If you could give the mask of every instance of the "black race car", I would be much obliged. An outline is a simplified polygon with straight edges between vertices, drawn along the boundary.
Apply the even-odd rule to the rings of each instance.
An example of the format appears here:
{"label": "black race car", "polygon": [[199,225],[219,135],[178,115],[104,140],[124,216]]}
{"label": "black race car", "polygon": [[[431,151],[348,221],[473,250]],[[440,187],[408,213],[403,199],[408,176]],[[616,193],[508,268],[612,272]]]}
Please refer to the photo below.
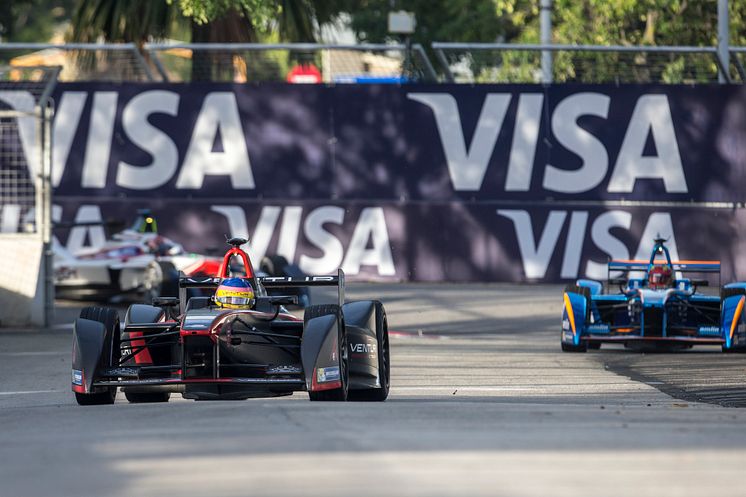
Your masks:
{"label": "black race car", "polygon": [[[73,342],[72,389],[79,405],[112,404],[120,387],[130,402],[166,402],[174,391],[189,399],[240,399],[289,395],[296,391],[307,391],[311,400],[337,401],[354,400],[383,401],[388,397],[390,376],[388,328],[384,306],[378,301],[344,302],[344,274],[340,269],[336,276],[257,277],[246,254],[240,247],[247,240],[234,238],[216,277],[180,278],[180,297],[155,299],[154,305],[135,304],[129,307],[122,325],[115,309],[96,307],[85,308],[74,324]],[[227,309],[218,305],[212,297],[186,297],[189,288],[215,289],[228,274],[233,258],[240,259],[256,293],[256,303],[253,309]],[[287,312],[283,306],[296,303],[297,296],[267,295],[268,290],[326,285],[337,287],[338,303],[308,306],[302,319]]]}

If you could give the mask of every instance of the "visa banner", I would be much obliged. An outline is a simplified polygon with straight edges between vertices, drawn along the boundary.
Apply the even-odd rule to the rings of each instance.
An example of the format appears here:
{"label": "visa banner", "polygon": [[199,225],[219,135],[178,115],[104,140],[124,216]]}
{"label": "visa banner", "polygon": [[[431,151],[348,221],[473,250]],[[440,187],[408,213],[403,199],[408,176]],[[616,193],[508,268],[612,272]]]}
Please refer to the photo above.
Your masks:
{"label": "visa banner", "polygon": [[[557,281],[600,276],[600,265],[610,257],[637,256],[657,233],[671,238],[682,258],[724,258],[724,270],[737,277],[746,177],[746,88],[733,85],[337,85],[132,84],[60,83],[55,90],[52,179],[55,189],[56,218],[66,222],[91,215],[131,219],[136,209],[150,207],[162,220],[159,227],[194,252],[220,244],[225,233],[250,236],[255,252],[278,251],[310,272],[334,271],[338,265],[363,278],[439,281]],[[4,232],[24,224],[19,211],[8,202],[0,207]],[[101,236],[57,230],[60,243],[100,244]],[[28,149],[31,126],[19,126],[16,137],[5,137],[1,143]],[[12,108],[16,100],[2,92],[0,107]]]}

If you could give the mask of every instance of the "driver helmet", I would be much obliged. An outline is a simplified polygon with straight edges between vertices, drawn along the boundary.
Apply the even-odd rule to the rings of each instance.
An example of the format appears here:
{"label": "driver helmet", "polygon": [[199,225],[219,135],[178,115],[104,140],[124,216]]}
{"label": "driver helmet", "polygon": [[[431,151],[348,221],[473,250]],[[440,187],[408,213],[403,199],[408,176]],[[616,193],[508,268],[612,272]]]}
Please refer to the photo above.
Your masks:
{"label": "driver helmet", "polygon": [[664,289],[670,287],[673,281],[673,273],[672,268],[668,265],[656,265],[649,271],[648,278],[649,287],[652,289]]}
{"label": "driver helmet", "polygon": [[222,281],[215,294],[215,301],[218,306],[230,309],[252,309],[255,303],[255,296],[254,291],[249,281],[244,278],[227,278]]}

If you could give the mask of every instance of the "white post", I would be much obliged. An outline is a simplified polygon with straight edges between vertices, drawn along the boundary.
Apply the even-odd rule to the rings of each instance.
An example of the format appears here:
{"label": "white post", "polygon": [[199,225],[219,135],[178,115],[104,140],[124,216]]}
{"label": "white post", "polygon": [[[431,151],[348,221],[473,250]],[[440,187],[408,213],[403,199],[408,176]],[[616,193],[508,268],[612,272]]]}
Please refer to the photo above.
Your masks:
{"label": "white post", "polygon": [[[552,42],[552,22],[551,18],[552,0],[541,0],[540,7],[540,39],[542,45],[550,45]],[[552,58],[552,52],[548,50],[542,50],[541,61],[542,79],[542,83],[550,83],[553,81]]]}
{"label": "white post", "polygon": [[719,83],[726,83],[728,79],[726,74],[721,71],[729,71],[729,67],[730,63],[729,58],[729,19],[728,0],[718,0],[718,55],[723,66],[723,69],[719,72]]}

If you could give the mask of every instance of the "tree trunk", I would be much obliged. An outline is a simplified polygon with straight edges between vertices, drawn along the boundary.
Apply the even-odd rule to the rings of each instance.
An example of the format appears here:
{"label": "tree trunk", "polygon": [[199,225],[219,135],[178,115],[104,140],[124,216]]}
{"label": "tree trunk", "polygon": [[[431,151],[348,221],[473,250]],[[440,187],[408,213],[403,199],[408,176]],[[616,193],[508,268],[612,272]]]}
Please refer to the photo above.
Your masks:
{"label": "tree trunk", "polygon": [[[192,43],[250,43],[256,41],[256,35],[249,18],[235,10],[230,10],[224,15],[211,22],[200,25],[192,21],[191,31],[192,35]],[[193,50],[192,57],[191,81],[233,81],[233,74],[234,70],[233,59],[235,52],[216,50]]]}

